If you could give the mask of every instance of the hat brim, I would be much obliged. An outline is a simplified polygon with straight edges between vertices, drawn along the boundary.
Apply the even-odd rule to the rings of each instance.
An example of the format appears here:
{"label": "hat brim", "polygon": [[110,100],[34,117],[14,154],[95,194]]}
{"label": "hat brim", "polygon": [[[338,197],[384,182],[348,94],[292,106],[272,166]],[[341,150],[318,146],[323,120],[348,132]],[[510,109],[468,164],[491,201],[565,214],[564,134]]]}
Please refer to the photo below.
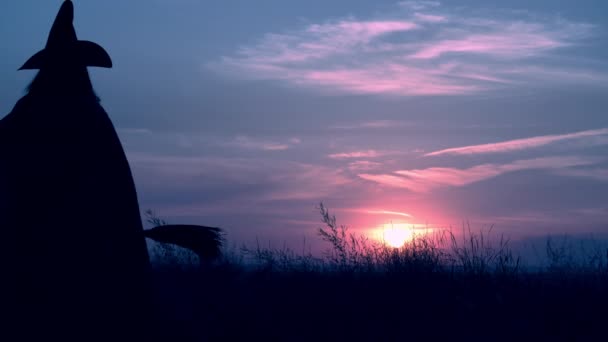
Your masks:
{"label": "hat brim", "polygon": [[[75,54],[76,59],[82,66],[89,67],[93,67],[112,68],[112,61],[108,53],[98,44],[88,41],[82,41],[78,40],[75,44],[73,51],[71,53]],[[53,60],[61,60],[62,57],[49,52],[49,50],[45,49],[35,54],[27,60],[25,64],[17,70],[34,70],[43,68],[52,65]]]}

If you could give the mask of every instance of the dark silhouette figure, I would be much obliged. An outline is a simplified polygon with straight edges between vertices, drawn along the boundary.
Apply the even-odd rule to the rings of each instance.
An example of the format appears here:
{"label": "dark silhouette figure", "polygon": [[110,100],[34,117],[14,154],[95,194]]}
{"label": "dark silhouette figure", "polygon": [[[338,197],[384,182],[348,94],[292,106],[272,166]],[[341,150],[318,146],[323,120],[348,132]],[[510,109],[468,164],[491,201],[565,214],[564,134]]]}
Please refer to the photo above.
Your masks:
{"label": "dark silhouette figure", "polygon": [[132,337],[145,338],[145,330],[150,328],[149,260],[135,187],[128,162],[112,123],[93,90],[87,67],[112,67],[112,62],[104,49],[95,43],[78,40],[73,25],[73,3],[67,0],[62,5],[50,32],[46,47],[28,60],[21,69],[39,69],[38,73],[29,86],[27,94],[19,100],[12,111],[0,121],[0,226],[2,242],[1,254],[3,291],[2,298],[3,322],[8,327],[1,334],[13,332],[20,337],[1,340],[27,340],[39,336],[84,341],[106,338],[117,340]]}
{"label": "dark silhouette figure", "polygon": [[221,248],[223,243],[223,239],[220,228],[210,227],[195,225],[160,225],[155,228],[144,230],[144,235],[152,240],[163,243],[173,244],[190,250],[198,256],[202,265],[209,261],[213,261],[221,255]]}

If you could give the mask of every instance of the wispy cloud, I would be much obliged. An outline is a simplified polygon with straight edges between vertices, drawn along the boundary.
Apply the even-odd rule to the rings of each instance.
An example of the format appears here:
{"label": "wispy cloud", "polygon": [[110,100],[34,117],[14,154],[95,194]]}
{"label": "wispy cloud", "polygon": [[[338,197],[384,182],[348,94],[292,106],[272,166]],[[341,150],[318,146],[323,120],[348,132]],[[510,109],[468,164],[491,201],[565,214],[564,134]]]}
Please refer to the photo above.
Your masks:
{"label": "wispy cloud", "polygon": [[399,6],[407,9],[418,10],[423,10],[428,8],[439,7],[441,3],[438,1],[400,1],[398,4]]}
{"label": "wispy cloud", "polygon": [[352,213],[372,215],[391,216],[396,216],[409,218],[413,218],[414,216],[408,212],[392,210],[387,210],[380,207],[372,206],[370,207],[366,206],[361,207],[357,207],[335,208],[334,211],[348,213]]}
{"label": "wispy cloud", "polygon": [[407,213],[394,211],[382,210],[368,210],[365,212],[369,214],[384,215],[393,215],[406,217],[410,218],[413,216]]}
{"label": "wispy cloud", "polygon": [[436,15],[420,13],[415,13],[414,16],[416,19],[421,21],[434,23],[443,22],[447,20],[448,19],[444,16],[440,15]]}
{"label": "wispy cloud", "polygon": [[465,169],[438,167],[434,167],[425,169],[403,170],[396,171],[390,174],[359,174],[360,178],[371,181],[391,187],[404,188],[417,192],[427,192],[435,188],[447,186],[462,186],[488,179],[493,178],[506,173],[517,171],[535,169],[560,169],[577,166],[588,165],[598,162],[598,158],[566,157],[548,157],[544,158],[519,160],[506,164],[484,164]]}
{"label": "wispy cloud", "polygon": [[[282,81],[290,85],[308,87],[320,91],[360,94],[415,95],[447,95],[470,94],[500,88],[504,86],[546,82],[549,78],[553,83],[590,82],[607,82],[606,74],[589,69],[574,68],[567,63],[559,63],[560,49],[577,46],[590,36],[594,26],[586,23],[574,22],[521,12],[516,13],[504,11],[499,14],[487,11],[485,15],[469,16],[467,12],[452,10],[433,1],[406,1],[399,3],[397,12],[365,19],[351,17],[332,20],[282,32],[266,34],[255,43],[243,46],[230,56],[223,56],[220,61],[207,64],[214,70],[241,77]],[[544,63],[542,58],[551,58],[552,63]]]}
{"label": "wispy cloud", "polygon": [[268,141],[258,140],[245,136],[237,136],[234,140],[227,144],[229,145],[236,146],[242,148],[259,150],[268,151],[282,151],[287,150],[301,142],[300,139],[296,138],[289,139],[287,142],[274,142]]}
{"label": "wispy cloud", "polygon": [[608,135],[608,128],[601,129],[581,131],[573,133],[554,135],[549,135],[505,141],[496,143],[492,143],[452,148],[445,149],[428,153],[424,156],[455,155],[482,154],[491,153],[499,153],[516,151],[535,148],[563,141],[601,136]]}
{"label": "wispy cloud", "polygon": [[335,125],[329,128],[336,129],[344,130],[367,129],[375,129],[394,128],[411,126],[414,124],[407,122],[403,121],[391,120],[373,120],[371,121],[367,121],[356,123],[343,124],[339,125]]}
{"label": "wispy cloud", "polygon": [[358,172],[363,171],[368,171],[380,168],[383,164],[381,163],[364,160],[358,160],[360,161],[356,161],[349,163],[348,167],[350,170]]}
{"label": "wispy cloud", "polygon": [[463,38],[445,40],[428,44],[410,56],[411,58],[426,59],[433,59],[449,53],[487,54],[499,57],[522,58],[535,55],[547,50],[565,46],[566,43],[548,35],[540,28],[536,28],[537,32],[525,27],[513,26],[500,32],[487,34],[471,34]]}
{"label": "wispy cloud", "polygon": [[362,151],[357,151],[338,153],[333,154],[329,154],[328,157],[334,159],[342,159],[363,158],[373,158],[387,155],[392,153],[388,151],[366,150]]}

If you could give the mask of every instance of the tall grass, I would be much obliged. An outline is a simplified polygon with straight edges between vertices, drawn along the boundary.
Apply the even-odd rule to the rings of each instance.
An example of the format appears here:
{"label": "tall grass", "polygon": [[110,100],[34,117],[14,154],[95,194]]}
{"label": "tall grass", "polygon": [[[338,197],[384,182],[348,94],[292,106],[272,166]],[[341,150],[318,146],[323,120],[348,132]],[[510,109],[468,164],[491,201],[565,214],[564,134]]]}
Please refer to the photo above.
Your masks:
{"label": "tall grass", "polygon": [[[504,277],[516,277],[524,273],[569,273],[603,275],[608,275],[608,250],[597,243],[591,249],[581,245],[575,254],[576,247],[564,240],[558,243],[552,238],[548,238],[545,247],[545,264],[542,268],[528,269],[524,264],[520,255],[514,252],[507,237],[493,234],[493,227],[476,232],[472,230],[469,224],[464,225],[458,235],[451,229],[416,232],[402,247],[395,248],[365,235],[351,232],[347,226],[338,224],[337,219],[322,202],[318,207],[323,225],[317,232],[320,238],[328,246],[322,256],[315,256],[303,250],[299,253],[285,246],[278,248],[264,247],[258,242],[254,247],[242,246],[239,251],[239,262],[247,263],[255,270],[269,272],[323,272],[387,274],[440,274],[463,275],[477,277],[495,276]],[[234,260],[238,253],[233,252],[230,258]]]}
{"label": "tall grass", "polygon": [[[608,276],[608,249],[598,243],[591,246],[585,245],[576,246],[565,239],[557,241],[553,238],[547,238],[544,253],[546,262],[541,268],[529,269],[525,266],[520,256],[511,248],[510,239],[502,235],[493,234],[493,226],[486,230],[473,231],[468,223],[463,225],[458,235],[451,229],[415,232],[410,240],[398,249],[365,235],[351,232],[347,226],[339,224],[336,218],[322,202],[318,208],[323,225],[317,232],[320,238],[328,246],[322,256],[316,256],[304,249],[299,252],[285,246],[279,248],[263,247],[258,240],[254,247],[246,246],[224,251],[223,264],[240,265],[244,268],[267,272],[315,272],[389,274],[445,274],[481,277],[489,276],[516,277],[524,273],[570,273]],[[167,223],[150,211],[146,211],[147,221],[153,225]],[[162,253],[166,255],[176,251],[168,246],[163,246]]]}
{"label": "tall grass", "polygon": [[544,249],[547,262],[540,268],[528,268],[514,251],[508,238],[495,234],[492,227],[476,232],[466,223],[456,235],[451,229],[426,231],[415,235],[403,247],[393,248],[380,241],[352,232],[347,226],[338,224],[336,217],[321,203],[318,207],[322,225],[317,231],[319,238],[328,246],[324,254],[316,256],[304,248],[298,252],[285,246],[278,248],[264,247],[258,242],[253,246],[225,249],[223,257],[213,268],[157,273],[161,297],[171,310],[168,315],[184,316],[184,312],[191,312],[187,325],[192,334],[204,336],[203,340],[349,340],[353,341],[388,340],[502,340],[507,341],[535,339],[556,341],[605,340],[605,315],[595,314],[608,306],[608,249],[598,244],[592,249],[563,240],[548,239]]}
{"label": "tall grass", "polygon": [[451,230],[445,230],[417,233],[401,247],[395,248],[379,241],[374,241],[365,236],[349,233],[347,227],[337,225],[335,216],[330,214],[328,209],[321,203],[319,207],[322,220],[326,227],[319,229],[319,234],[323,240],[329,243],[331,247],[328,251],[325,260],[328,264],[341,271],[347,270],[352,272],[369,271],[387,273],[419,273],[456,272],[477,275],[481,275],[493,273],[502,274],[516,274],[520,269],[520,258],[514,255],[509,246],[509,240],[501,236],[496,245],[487,237],[492,229],[487,232],[473,233],[469,226],[467,230],[463,229],[460,240]]}

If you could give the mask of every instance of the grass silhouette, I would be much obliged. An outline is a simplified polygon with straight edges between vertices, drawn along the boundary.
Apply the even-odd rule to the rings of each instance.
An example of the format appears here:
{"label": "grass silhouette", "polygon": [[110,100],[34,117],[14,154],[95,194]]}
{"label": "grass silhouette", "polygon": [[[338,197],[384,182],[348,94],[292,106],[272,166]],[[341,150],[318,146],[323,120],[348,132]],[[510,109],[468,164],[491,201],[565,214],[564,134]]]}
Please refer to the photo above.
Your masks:
{"label": "grass silhouette", "polygon": [[512,341],[533,339],[567,341],[602,340],[607,334],[604,327],[608,302],[608,250],[599,247],[588,251],[583,257],[575,256],[567,243],[548,239],[545,248],[547,261],[542,267],[528,268],[513,251],[506,238],[490,239],[489,232],[473,233],[468,226],[458,238],[451,230],[415,236],[401,248],[393,248],[349,232],[347,227],[338,225],[335,218],[323,204],[318,207],[325,227],[319,229],[319,235],[330,247],[322,258],[305,252],[298,253],[288,248],[243,247],[238,250],[228,250],[208,268],[179,268],[169,264],[155,268],[155,279],[169,310],[167,316],[179,317],[180,329],[186,329],[195,340],[242,340],[256,339],[290,341],[329,340],[384,341],[449,339],[454,340]]}

